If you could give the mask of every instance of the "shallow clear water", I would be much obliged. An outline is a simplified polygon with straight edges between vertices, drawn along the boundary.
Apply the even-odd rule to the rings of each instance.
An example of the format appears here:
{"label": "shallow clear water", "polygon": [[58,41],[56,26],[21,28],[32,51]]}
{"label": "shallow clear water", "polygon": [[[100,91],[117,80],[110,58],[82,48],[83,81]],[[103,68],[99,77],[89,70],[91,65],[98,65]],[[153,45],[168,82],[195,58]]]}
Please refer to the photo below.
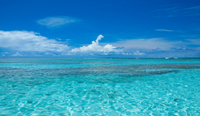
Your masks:
{"label": "shallow clear water", "polygon": [[200,59],[121,59],[0,59],[0,116],[9,116],[14,115],[18,116],[25,115],[29,116],[33,115],[54,116],[90,116],[94,115],[113,116],[123,116],[128,115],[145,116],[149,115],[162,116],[174,116],[176,115],[185,116],[189,115],[194,116],[200,116]]}

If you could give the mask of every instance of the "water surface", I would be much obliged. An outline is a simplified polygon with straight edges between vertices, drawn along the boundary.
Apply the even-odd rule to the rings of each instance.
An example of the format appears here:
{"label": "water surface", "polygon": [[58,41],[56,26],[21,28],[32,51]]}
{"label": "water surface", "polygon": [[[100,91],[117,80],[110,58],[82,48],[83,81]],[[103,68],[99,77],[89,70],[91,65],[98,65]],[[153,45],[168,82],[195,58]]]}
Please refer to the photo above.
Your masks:
{"label": "water surface", "polygon": [[7,116],[14,115],[18,116],[25,115],[29,116],[40,115],[47,116],[51,115],[56,116],[85,116],[100,115],[119,116],[130,115],[145,116],[149,115],[162,116],[171,116],[179,115],[184,116],[188,115],[195,116],[200,116],[200,59],[0,59],[0,116]]}

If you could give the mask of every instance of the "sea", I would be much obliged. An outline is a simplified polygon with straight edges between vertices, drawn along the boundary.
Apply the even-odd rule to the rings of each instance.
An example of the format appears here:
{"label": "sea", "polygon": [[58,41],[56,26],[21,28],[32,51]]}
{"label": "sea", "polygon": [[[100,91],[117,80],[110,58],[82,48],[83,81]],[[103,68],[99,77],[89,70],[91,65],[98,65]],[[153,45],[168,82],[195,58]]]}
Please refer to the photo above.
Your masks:
{"label": "sea", "polygon": [[30,59],[32,58],[16,59],[0,59],[0,116],[200,116],[200,59],[188,59],[184,58],[176,59],[120,59],[115,58],[95,59],[62,59],[40,58]]}

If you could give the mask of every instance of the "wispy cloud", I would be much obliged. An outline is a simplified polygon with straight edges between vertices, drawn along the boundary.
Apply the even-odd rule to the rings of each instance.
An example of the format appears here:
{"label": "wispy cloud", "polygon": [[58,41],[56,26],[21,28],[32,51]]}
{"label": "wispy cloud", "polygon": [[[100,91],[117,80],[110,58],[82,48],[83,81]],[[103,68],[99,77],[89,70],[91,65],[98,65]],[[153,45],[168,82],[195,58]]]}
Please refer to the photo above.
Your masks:
{"label": "wispy cloud", "polygon": [[200,6],[193,6],[195,7],[184,8],[187,9],[192,9],[199,10],[200,8]]}
{"label": "wispy cloud", "polygon": [[69,17],[48,17],[37,21],[38,24],[44,25],[48,27],[54,27],[67,24],[72,23],[78,21],[77,19]]}
{"label": "wispy cloud", "polygon": [[180,41],[167,40],[163,38],[148,38],[150,39],[145,38],[143,39],[135,39],[123,40],[112,43],[109,43],[116,47],[123,47],[123,51],[125,54],[126,55],[131,55],[130,53],[132,53],[132,55],[139,55],[139,56],[144,55],[141,57],[199,57],[200,51],[199,52],[200,44],[200,39],[187,39]]}
{"label": "wispy cloud", "polygon": [[173,32],[173,30],[163,29],[155,29],[156,31],[160,31],[169,32]]}
{"label": "wispy cloud", "polygon": [[6,52],[1,53],[2,56],[6,56],[10,53]]}
{"label": "wispy cloud", "polygon": [[162,38],[151,38],[149,39],[145,38],[143,39],[134,39],[124,40],[112,43],[111,44],[117,47],[124,47],[124,50],[133,50],[138,49],[147,50],[158,49],[158,48],[162,50],[170,50],[171,48],[184,46],[186,44],[180,41],[169,41]]}
{"label": "wispy cloud", "polygon": [[155,10],[154,11],[154,12],[165,11],[166,11],[178,9],[181,7],[169,7],[171,8],[166,8]]}
{"label": "wispy cloud", "polygon": [[69,47],[61,42],[59,42],[53,39],[49,39],[45,37],[38,34],[39,33],[24,31],[0,31],[0,47],[5,48],[7,48],[19,51],[32,52],[36,51],[37,52],[44,52],[48,51],[55,52],[61,52],[66,51]]}
{"label": "wispy cloud", "polygon": [[153,11],[156,13],[158,13],[158,16],[164,16],[171,17],[175,17],[180,16],[178,17],[183,16],[199,16],[200,14],[200,6],[192,6],[194,7],[189,7],[185,8],[185,7],[183,8],[179,7],[175,7],[160,9]]}
{"label": "wispy cloud", "polygon": [[200,39],[186,39],[188,44],[191,45],[200,45]]}

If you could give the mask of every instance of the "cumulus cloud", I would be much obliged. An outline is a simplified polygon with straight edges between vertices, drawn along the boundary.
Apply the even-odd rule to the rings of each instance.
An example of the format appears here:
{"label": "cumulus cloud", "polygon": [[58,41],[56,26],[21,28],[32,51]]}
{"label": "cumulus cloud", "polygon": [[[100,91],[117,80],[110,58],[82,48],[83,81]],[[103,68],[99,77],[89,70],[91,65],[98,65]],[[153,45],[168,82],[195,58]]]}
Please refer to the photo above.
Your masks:
{"label": "cumulus cloud", "polygon": [[[111,43],[100,43],[100,40],[104,37],[100,34],[95,41],[92,41],[92,43],[78,48],[73,48],[66,45],[68,43],[64,42],[58,40],[60,39],[49,39],[46,37],[42,36],[38,33],[26,31],[0,31],[0,47],[2,52],[0,54],[1,57],[16,56],[22,56],[21,52],[22,54],[23,52],[23,56],[36,56],[64,56],[68,55],[77,56],[88,56],[93,55],[97,56],[100,55],[121,56],[123,57],[123,55],[129,57],[133,56],[144,57],[152,57],[156,56],[155,54],[159,53],[157,56],[165,56],[167,54],[171,56],[178,57],[182,55],[185,57],[186,56],[194,56],[199,54],[200,46],[199,48],[200,43],[200,39],[187,39],[180,41],[164,40],[166,39],[160,38],[154,38],[146,39],[148,38],[140,39],[135,39],[123,40]],[[15,52],[17,52],[11,56],[10,51]]]}
{"label": "cumulus cloud", "polygon": [[54,27],[67,24],[70,23],[76,22],[77,20],[78,19],[67,17],[48,17],[37,21],[38,24],[45,25],[49,27]]}
{"label": "cumulus cloud", "polygon": [[22,55],[17,52],[11,56],[24,56]]}
{"label": "cumulus cloud", "polygon": [[163,29],[155,29],[156,31],[160,31],[169,32],[173,32],[173,30]]}
{"label": "cumulus cloud", "polygon": [[84,46],[79,48],[75,48],[70,51],[73,53],[102,53],[107,54],[112,52],[117,53],[123,52],[122,51],[121,49],[117,49],[117,48],[109,44],[108,44],[104,46],[100,45],[99,42],[103,37],[102,35],[99,35],[96,40],[97,41],[92,41],[92,44],[88,45],[89,46]]}
{"label": "cumulus cloud", "polygon": [[134,55],[145,55],[145,53],[142,53],[137,50],[137,51],[132,54]]}
{"label": "cumulus cloud", "polygon": [[56,52],[61,52],[66,51],[69,47],[61,42],[59,42],[53,39],[49,39],[45,37],[38,34],[39,33],[24,31],[0,31],[0,47],[11,49],[19,51],[32,52],[36,51],[37,52],[43,52],[47,51]]}

